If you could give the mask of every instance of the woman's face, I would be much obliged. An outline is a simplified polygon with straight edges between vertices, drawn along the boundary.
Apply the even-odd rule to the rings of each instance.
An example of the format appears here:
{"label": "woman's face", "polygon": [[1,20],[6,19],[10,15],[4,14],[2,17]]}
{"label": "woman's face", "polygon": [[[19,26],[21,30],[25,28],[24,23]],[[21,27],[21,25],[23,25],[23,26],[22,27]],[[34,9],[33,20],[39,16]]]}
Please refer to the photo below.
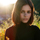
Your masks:
{"label": "woman's face", "polygon": [[29,20],[31,16],[31,9],[29,5],[27,4],[28,5],[24,5],[21,10],[20,14],[20,18],[23,23],[27,23]]}

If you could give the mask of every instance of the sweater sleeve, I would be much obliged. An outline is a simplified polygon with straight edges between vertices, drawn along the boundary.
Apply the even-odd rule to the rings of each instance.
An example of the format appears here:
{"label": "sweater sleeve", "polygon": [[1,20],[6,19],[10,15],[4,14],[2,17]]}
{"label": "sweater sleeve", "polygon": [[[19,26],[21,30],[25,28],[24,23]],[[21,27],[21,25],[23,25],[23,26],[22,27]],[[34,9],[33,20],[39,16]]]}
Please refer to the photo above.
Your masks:
{"label": "sweater sleeve", "polygon": [[40,40],[40,30],[37,26],[36,28],[36,35],[35,33],[36,37],[35,36],[36,40]]}
{"label": "sweater sleeve", "polygon": [[36,34],[37,40],[40,40],[40,30],[37,30]]}
{"label": "sweater sleeve", "polygon": [[9,30],[7,29],[5,33],[5,35],[4,40],[9,40]]}

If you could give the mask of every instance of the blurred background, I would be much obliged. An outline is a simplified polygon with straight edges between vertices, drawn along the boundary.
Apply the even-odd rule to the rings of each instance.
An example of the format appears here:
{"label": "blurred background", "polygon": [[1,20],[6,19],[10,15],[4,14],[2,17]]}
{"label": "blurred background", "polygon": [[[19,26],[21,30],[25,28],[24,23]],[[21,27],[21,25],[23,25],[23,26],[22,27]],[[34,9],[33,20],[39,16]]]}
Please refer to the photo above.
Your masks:
{"label": "blurred background", "polygon": [[[6,29],[12,26],[13,24],[11,20],[11,16],[14,5],[15,4],[17,0],[9,0],[11,1],[7,0],[0,0],[0,40],[4,40],[5,33]],[[34,22],[31,24],[34,25],[38,26],[39,30],[40,28],[40,0],[32,0],[33,3],[35,8],[34,17]]]}

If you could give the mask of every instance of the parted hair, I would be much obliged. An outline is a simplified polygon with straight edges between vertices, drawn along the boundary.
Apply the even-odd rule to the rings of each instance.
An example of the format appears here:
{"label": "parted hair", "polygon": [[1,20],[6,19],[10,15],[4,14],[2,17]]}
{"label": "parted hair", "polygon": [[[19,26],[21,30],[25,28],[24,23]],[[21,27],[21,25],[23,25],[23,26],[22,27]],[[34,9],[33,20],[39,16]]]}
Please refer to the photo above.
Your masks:
{"label": "parted hair", "polygon": [[11,18],[13,23],[16,24],[20,24],[21,20],[20,22],[21,18],[20,20],[20,13],[21,9],[23,6],[28,4],[30,6],[31,10],[31,16],[28,22],[27,21],[27,25],[31,25],[33,23],[34,17],[33,15],[34,11],[34,6],[31,0],[17,0],[12,11]]}

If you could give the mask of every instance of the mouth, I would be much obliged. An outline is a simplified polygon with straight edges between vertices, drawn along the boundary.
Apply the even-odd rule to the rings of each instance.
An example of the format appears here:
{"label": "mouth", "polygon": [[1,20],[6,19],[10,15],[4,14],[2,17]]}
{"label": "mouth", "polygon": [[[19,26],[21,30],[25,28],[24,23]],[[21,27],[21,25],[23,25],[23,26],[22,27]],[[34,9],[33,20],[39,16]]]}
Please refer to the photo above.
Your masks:
{"label": "mouth", "polygon": [[27,19],[22,19],[25,20],[29,20]]}

